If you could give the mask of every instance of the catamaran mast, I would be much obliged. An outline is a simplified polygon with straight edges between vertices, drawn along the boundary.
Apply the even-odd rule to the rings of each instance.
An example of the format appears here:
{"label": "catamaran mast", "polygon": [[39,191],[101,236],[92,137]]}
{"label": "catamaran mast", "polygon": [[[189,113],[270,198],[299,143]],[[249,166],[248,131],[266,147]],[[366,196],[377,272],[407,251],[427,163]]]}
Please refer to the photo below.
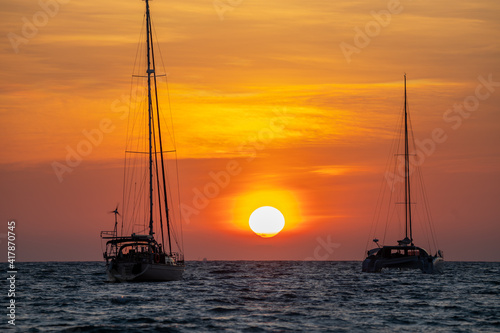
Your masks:
{"label": "catamaran mast", "polygon": [[404,76],[404,105],[405,127],[405,224],[406,228],[405,229],[406,238],[408,239],[408,231],[409,233],[409,240],[413,246],[412,230],[411,215],[411,201],[410,188],[409,165],[409,157],[408,122],[407,102],[406,83],[406,73]]}

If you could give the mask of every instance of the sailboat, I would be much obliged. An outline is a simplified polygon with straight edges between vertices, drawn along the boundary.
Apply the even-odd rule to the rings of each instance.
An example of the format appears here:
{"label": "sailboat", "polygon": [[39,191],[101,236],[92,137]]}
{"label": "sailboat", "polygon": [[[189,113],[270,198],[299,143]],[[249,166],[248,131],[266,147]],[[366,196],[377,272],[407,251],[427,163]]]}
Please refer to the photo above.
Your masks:
{"label": "sailboat", "polygon": [[[172,281],[181,279],[185,268],[182,244],[173,221],[173,214],[170,208],[173,204],[172,195],[169,184],[167,154],[176,150],[165,150],[166,140],[162,136],[162,126],[165,122],[158,99],[159,95],[157,84],[158,77],[166,75],[157,74],[153,43],[153,28],[151,20],[149,1],[145,0],[145,35],[146,39],[145,56],[140,62],[144,67],[134,78],[142,83],[143,88],[142,92],[143,96],[137,110],[131,110],[129,117],[129,132],[125,157],[124,194],[124,203],[126,207],[126,216],[121,216],[117,208],[112,212],[115,217],[113,231],[101,231],[101,238],[106,244],[103,256],[106,262],[106,269],[109,281],[123,282],[128,281]],[[124,220],[128,222],[131,232],[124,231]],[[123,218],[119,229],[118,216]],[[164,224],[166,225],[167,238],[164,234]],[[172,138],[172,131],[168,132]]]}
{"label": "sailboat", "polygon": [[[404,170],[404,177],[401,177],[401,182],[404,182],[404,186],[400,186],[403,193],[404,198],[403,202],[396,202],[396,205],[404,205],[404,215],[405,237],[401,240],[399,240],[397,245],[386,245],[380,246],[377,238],[373,239],[377,246],[376,248],[367,251],[367,255],[362,264],[362,272],[379,272],[383,269],[419,269],[425,273],[443,273],[443,257],[442,253],[439,249],[434,255],[430,255],[424,248],[415,246],[413,236],[414,209],[413,187],[411,180],[412,169],[410,169],[410,157],[416,155],[410,152],[410,140],[414,148],[413,136],[408,136],[412,126],[409,127],[409,117],[406,87],[406,73],[404,76],[404,131],[400,131],[404,136],[404,152],[394,155],[398,156]],[[423,203],[425,207],[427,201],[424,195]],[[426,219],[430,219],[430,214],[425,214]],[[394,167],[397,168],[397,162]],[[395,190],[394,186],[391,190]]]}

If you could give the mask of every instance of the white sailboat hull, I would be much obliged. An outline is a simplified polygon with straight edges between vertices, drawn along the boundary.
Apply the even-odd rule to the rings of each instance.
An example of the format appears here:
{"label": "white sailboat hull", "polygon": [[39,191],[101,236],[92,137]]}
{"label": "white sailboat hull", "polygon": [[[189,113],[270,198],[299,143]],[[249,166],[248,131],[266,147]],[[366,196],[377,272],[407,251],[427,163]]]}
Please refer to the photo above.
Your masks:
{"label": "white sailboat hull", "polygon": [[147,282],[174,281],[181,280],[185,266],[177,264],[147,263],[133,263],[127,262],[125,263],[119,263],[109,264],[107,267],[108,280],[112,282]]}

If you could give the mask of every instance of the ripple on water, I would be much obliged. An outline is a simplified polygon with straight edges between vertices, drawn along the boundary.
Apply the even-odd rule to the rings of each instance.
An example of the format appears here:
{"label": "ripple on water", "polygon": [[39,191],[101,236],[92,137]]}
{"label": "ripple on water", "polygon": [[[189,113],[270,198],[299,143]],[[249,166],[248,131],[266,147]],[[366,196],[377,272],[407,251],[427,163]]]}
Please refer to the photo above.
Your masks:
{"label": "ripple on water", "polygon": [[189,262],[184,280],[172,283],[107,283],[103,263],[24,263],[19,272],[18,321],[20,330],[33,332],[44,331],[91,332],[220,331],[224,330],[240,332],[285,331],[394,331],[403,330],[411,332],[428,331],[500,331],[500,263],[447,263],[445,274],[433,276],[411,272],[385,271],[380,274],[368,274],[360,273],[360,262]]}

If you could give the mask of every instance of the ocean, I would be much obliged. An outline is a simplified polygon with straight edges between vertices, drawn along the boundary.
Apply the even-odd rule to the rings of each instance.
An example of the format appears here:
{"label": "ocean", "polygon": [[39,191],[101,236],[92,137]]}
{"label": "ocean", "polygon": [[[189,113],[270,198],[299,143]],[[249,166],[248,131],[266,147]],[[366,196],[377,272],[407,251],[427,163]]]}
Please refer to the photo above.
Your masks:
{"label": "ocean", "polygon": [[73,262],[17,263],[15,309],[15,326],[7,324],[8,316],[3,315],[2,327],[21,332],[228,332],[276,332],[291,331],[314,332],[387,332],[401,331],[412,332],[500,332],[500,263],[468,262],[446,262],[445,273],[441,275],[426,275],[418,271],[385,271],[378,273],[361,273],[361,262],[250,261],[189,261],[182,281],[154,283],[107,283],[104,262]]}

